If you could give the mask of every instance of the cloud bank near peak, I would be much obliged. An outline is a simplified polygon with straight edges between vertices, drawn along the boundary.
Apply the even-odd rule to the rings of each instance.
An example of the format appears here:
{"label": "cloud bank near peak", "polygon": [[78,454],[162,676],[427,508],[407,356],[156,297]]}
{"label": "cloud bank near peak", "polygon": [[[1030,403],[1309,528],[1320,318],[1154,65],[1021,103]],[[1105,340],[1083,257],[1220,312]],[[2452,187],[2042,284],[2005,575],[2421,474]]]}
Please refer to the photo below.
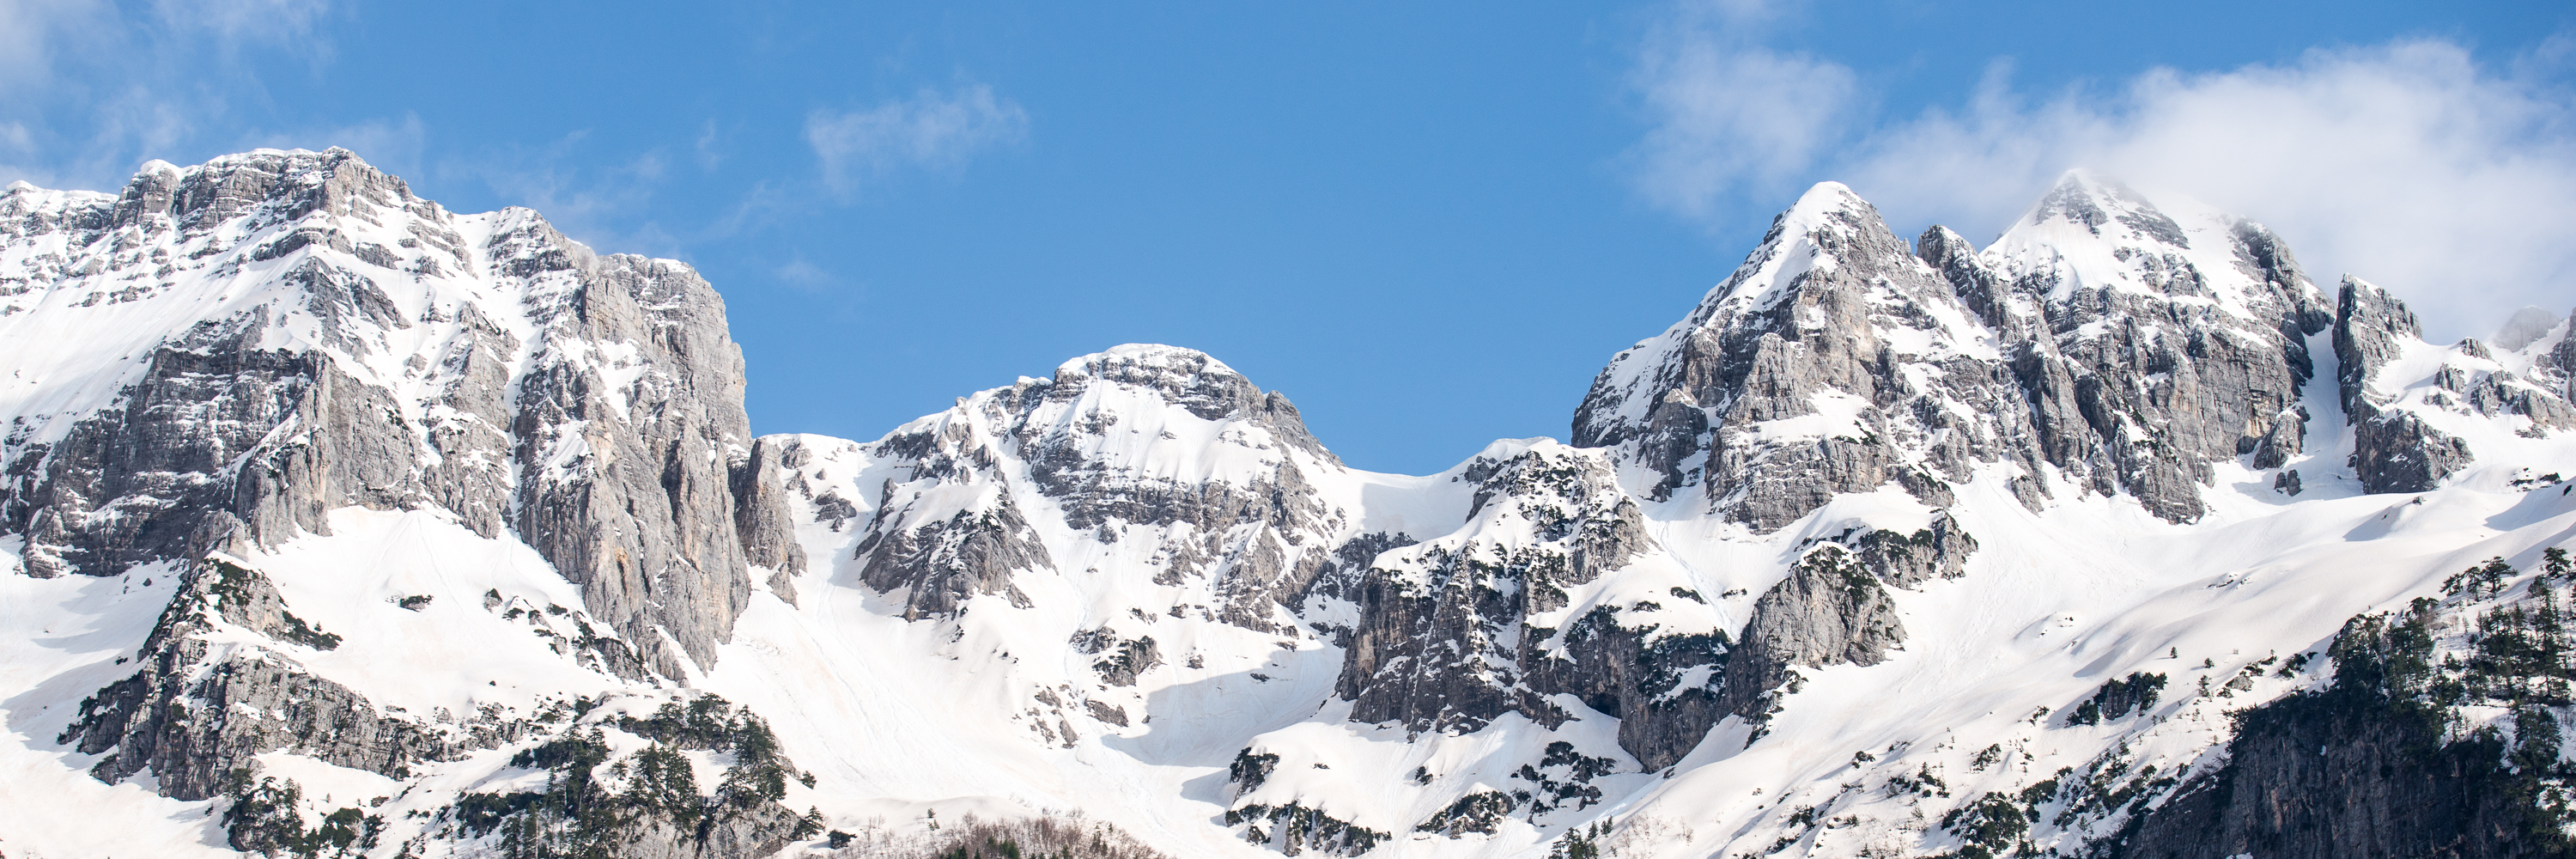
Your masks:
{"label": "cloud bank near peak", "polygon": [[2285,236],[2323,287],[2348,271],[2399,292],[2424,316],[2429,337],[2486,336],[2517,307],[2538,304],[2562,316],[2576,303],[2576,243],[2566,239],[2576,216],[2576,102],[2558,74],[2576,50],[2563,36],[2506,70],[2483,66],[2462,45],[2432,38],[2308,52],[2294,61],[2196,73],[2151,68],[2112,87],[2037,95],[2015,88],[2008,61],[1996,61],[1962,106],[1869,125],[1855,121],[1869,95],[1853,85],[1853,70],[1827,60],[1778,53],[1729,35],[1704,12],[1677,15],[1640,45],[1631,81],[1651,127],[1628,154],[1631,178],[1643,199],[1684,217],[1713,221],[1735,199],[1785,196],[1813,181],[1838,178],[1878,205],[1900,231],[1943,222],[1982,242],[2013,221],[2064,170],[2080,167],[2116,177],[2151,194],[2184,194],[2264,223]]}

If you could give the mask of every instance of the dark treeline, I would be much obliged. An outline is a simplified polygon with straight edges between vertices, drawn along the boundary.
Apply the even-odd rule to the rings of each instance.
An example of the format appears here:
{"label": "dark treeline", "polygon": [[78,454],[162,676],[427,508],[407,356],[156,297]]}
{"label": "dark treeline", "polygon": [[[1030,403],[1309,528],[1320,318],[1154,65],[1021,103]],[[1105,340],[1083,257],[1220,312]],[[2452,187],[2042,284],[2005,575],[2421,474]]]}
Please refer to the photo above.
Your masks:
{"label": "dark treeline", "polygon": [[850,859],[1172,859],[1168,855],[1153,849],[1119,828],[1104,822],[1044,817],[998,821],[981,820],[971,815],[943,825],[927,841],[909,841],[900,845],[883,843],[849,843],[859,838],[836,832],[832,837],[845,848],[837,854]]}

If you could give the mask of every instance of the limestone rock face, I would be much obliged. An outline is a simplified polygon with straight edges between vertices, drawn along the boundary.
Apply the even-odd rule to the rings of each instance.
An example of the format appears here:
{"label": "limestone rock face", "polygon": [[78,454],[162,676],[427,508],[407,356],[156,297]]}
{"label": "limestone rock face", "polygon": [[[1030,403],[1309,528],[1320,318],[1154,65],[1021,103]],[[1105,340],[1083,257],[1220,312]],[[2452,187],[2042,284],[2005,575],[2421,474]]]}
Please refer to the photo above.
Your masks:
{"label": "limestone rock face", "polygon": [[[682,661],[709,664],[749,591],[744,532],[774,541],[759,550],[773,568],[789,564],[776,503],[737,503],[733,470],[751,465],[740,353],[727,337],[721,299],[685,265],[630,256],[598,257],[522,209],[485,216],[455,216],[346,152],[252,152],[185,169],[155,163],[115,197],[15,189],[0,200],[0,236],[51,286],[43,296],[19,288],[0,323],[110,332],[132,340],[131,363],[52,401],[63,409],[18,408],[1,454],[0,529],[26,535],[30,573],[106,575],[152,559],[192,559],[229,538],[270,546],[298,533],[329,534],[332,508],[443,509],[483,536],[514,533],[539,549],[664,676],[680,677]],[[124,316],[192,312],[199,321],[167,332],[132,330]]]}
{"label": "limestone rock face", "polygon": [[680,680],[712,666],[750,592],[750,563],[791,570],[799,560],[775,487],[762,486],[742,405],[742,367],[714,290],[680,263],[590,253],[526,211],[454,215],[346,152],[253,152],[186,169],[153,163],[118,196],[13,189],[0,197],[0,250],[14,275],[0,295],[0,349],[25,384],[0,395],[0,532],[20,537],[29,575],[119,577],[144,568],[185,582],[135,655],[137,670],[94,694],[59,740],[99,759],[91,773],[110,782],[148,772],[160,794],[189,801],[219,796],[268,754],[289,754],[394,778],[518,740],[533,728],[528,712],[406,713],[309,667],[343,638],[298,616],[264,575],[243,561],[302,537],[333,535],[335,510],[431,511],[486,539],[521,541],[579,590],[578,607],[552,607],[581,632],[553,646],[607,682]]}
{"label": "limestone rock face", "polygon": [[[58,740],[85,754],[103,754],[91,774],[110,783],[149,770],[161,794],[181,800],[208,799],[223,793],[236,770],[251,767],[259,754],[283,751],[395,778],[406,777],[412,764],[452,760],[472,750],[493,748],[517,739],[528,728],[524,720],[501,720],[479,714],[462,722],[434,723],[390,715],[345,685],[315,675],[298,664],[294,654],[338,648],[340,637],[294,616],[262,574],[221,560],[208,560],[191,576],[141,651],[145,662],[134,674],[102,689],[83,704],[78,718]],[[271,653],[210,646],[203,636],[220,621],[257,631],[277,642]]]}
{"label": "limestone rock face", "polygon": [[2576,402],[2576,312],[2571,312],[2570,317],[2559,330],[2560,340],[2545,354],[2548,358],[2547,368],[2555,373],[2562,381],[2565,398]]}
{"label": "limestone rock face", "polygon": [[[1474,520],[1493,526],[1488,533],[1410,546],[1380,555],[1358,593],[1359,623],[1352,632],[1338,687],[1339,695],[1354,702],[1352,719],[1364,722],[1398,722],[1423,730],[1475,730],[1506,712],[1521,712],[1540,722],[1561,722],[1566,715],[1542,696],[1562,690],[1613,702],[1597,708],[1615,714],[1639,698],[1602,671],[1557,672],[1533,687],[1522,677],[1559,630],[1534,626],[1534,617],[1569,612],[1569,592],[1653,549],[1644,531],[1636,503],[1620,492],[1601,458],[1550,444],[1491,464],[1477,488]],[[1593,625],[1617,627],[1616,607]],[[1509,525],[1534,522],[1534,533],[1524,535]],[[1577,660],[1599,651],[1577,650]]]}
{"label": "limestone rock face", "polygon": [[[494,267],[533,284],[540,343],[522,377],[512,430],[520,485],[518,532],[583,589],[586,602],[636,640],[653,641],[646,631],[659,628],[678,643],[679,654],[651,646],[661,672],[679,677],[679,657],[709,665],[751,591],[742,526],[780,535],[785,511],[774,503],[737,504],[733,469],[751,467],[749,422],[741,407],[744,378],[739,349],[728,338],[721,300],[697,274],[678,264],[632,256],[595,257],[531,217],[500,230],[487,243]],[[762,553],[783,560],[784,547],[770,546]]]}
{"label": "limestone rock face", "polygon": [[[1106,545],[1141,539],[1158,548],[1157,584],[1201,582],[1217,602],[1208,607],[1229,625],[1277,633],[1292,628],[1286,609],[1332,561],[1332,549],[1348,536],[1349,503],[1313,487],[1311,475],[1346,471],[1309,433],[1285,396],[1256,388],[1237,372],[1199,352],[1162,346],[1129,346],[1066,363],[1050,380],[1024,379],[1014,387],[981,393],[949,411],[906,425],[872,447],[890,472],[875,498],[876,522],[855,550],[871,588],[905,592],[909,618],[954,614],[974,595],[991,594],[1025,605],[1016,575],[1052,569],[1058,560],[1030,523],[1025,507],[1040,503],[1055,511],[1061,525]],[[1184,450],[1200,445],[1211,448],[1188,473],[1165,472],[1156,450]]]}
{"label": "limestone rock face", "polygon": [[2510,428],[2515,436],[2538,439],[2576,428],[2576,407],[2569,402],[2563,353],[2568,351],[2567,327],[2553,325],[2508,333],[2518,345],[2502,353],[2471,338],[2445,348],[2424,342],[2416,318],[2404,303],[2374,284],[2347,276],[2341,287],[2334,337],[2343,409],[2353,429],[2354,447],[2348,463],[2367,492],[2418,492],[2431,490],[2475,461],[2478,455],[2461,433]]}
{"label": "limestone rock face", "polygon": [[1826,544],[1804,556],[1785,579],[1762,595],[1726,667],[1726,684],[1716,705],[1723,712],[1755,718],[1767,717],[1777,693],[1796,690],[1791,668],[1847,664],[1870,665],[1878,663],[1903,640],[1904,631],[1881,580],[1840,545]]}
{"label": "limestone rock face", "polygon": [[2256,223],[2213,212],[2185,209],[2170,214],[2116,183],[2073,172],[1988,251],[1971,260],[1943,251],[1944,273],[1962,295],[1994,295],[1996,329],[2036,428],[2042,457],[2079,485],[2104,494],[2128,493],[2160,517],[2183,522],[2200,517],[2213,463],[2254,452],[2271,469],[2300,449],[2294,408],[2314,369],[2305,337],[2325,331],[2333,318],[2323,298],[2278,237]]}
{"label": "limestone rock face", "polygon": [[[968,397],[871,442],[749,432],[742,360],[713,287],[676,261],[594,254],[525,210],[458,216],[341,151],[246,153],[192,168],[152,164],[118,195],[8,189],[0,210],[0,563],[16,560],[56,617],[144,639],[76,653],[9,708],[100,780],[256,810],[244,776],[272,768],[399,784],[381,807],[396,835],[373,855],[588,850],[639,856],[748,856],[800,851],[887,796],[886,770],[955,752],[955,772],[897,774],[903,789],[1056,802],[1066,777],[1118,766],[1116,800],[1169,833],[1201,826],[1285,853],[1361,854],[1403,839],[1484,839],[1446,852],[1525,852],[1530,831],[1616,854],[1949,855],[2123,832],[2160,851],[2234,856],[2308,826],[2350,844],[2408,847],[2333,810],[2409,808],[2458,780],[2369,753],[2421,728],[2305,718],[2250,726],[2222,764],[2180,771],[2229,713],[2308,683],[2314,638],[2211,629],[2292,604],[2302,576],[2334,575],[2348,603],[2410,586],[2318,547],[2399,528],[2427,545],[2455,521],[2524,566],[2566,563],[2534,536],[2565,516],[2564,434],[2576,430],[2576,325],[2524,311],[2495,338],[2429,345],[2402,301],[2348,278],[2331,307],[2276,235],[2255,223],[2071,173],[1987,249],[1942,226],[1906,242],[1847,187],[1819,184],[1776,220],[1758,248],[1678,323],[1612,358],[1575,412],[1572,440],[1502,439],[1437,475],[1372,474],[1341,462],[1284,396],[1187,347],[1122,345]],[[684,684],[815,705],[770,724]],[[2439,494],[2328,528],[2353,490]],[[2460,605],[2516,591],[2502,567],[2478,567],[2443,594]],[[1151,803],[1151,779],[1186,771],[1193,802],[1223,795],[1224,812]],[[244,833],[224,819],[232,845],[287,850],[292,828]],[[2266,540],[2258,567],[2209,534]],[[832,756],[809,774],[785,763],[788,746]],[[2258,523],[2303,504],[2293,528]]]}
{"label": "limestone rock face", "polygon": [[2339,364],[2339,388],[2345,412],[2356,420],[2376,413],[2377,405],[2369,390],[2369,382],[2384,367],[2402,357],[2404,343],[2421,340],[2420,322],[2404,303],[2380,288],[2349,276],[2340,285],[2334,341]]}
{"label": "limestone rock face", "polygon": [[1682,324],[1619,355],[1598,378],[1575,419],[1576,444],[1620,448],[1654,498],[1693,486],[1729,517],[1766,531],[1799,519],[1835,495],[1894,483],[1936,507],[1979,463],[2006,463],[2026,504],[2039,505],[2048,493],[2039,467],[2052,465],[2085,491],[2132,494],[2159,516],[2180,522],[2199,517],[2212,463],[2255,451],[2271,438],[2270,459],[2296,451],[2300,427],[2280,428],[2313,369],[2304,337],[2325,330],[2332,315],[2278,238],[2252,222],[2197,212],[2187,227],[2116,184],[2073,173],[1983,255],[1947,229],[1931,229],[1911,248],[1888,232],[1873,209],[1839,185],[1823,184],[1777,220],[1761,247]]}
{"label": "limestone rock face", "polygon": [[1944,277],[1887,230],[1872,207],[1840,186],[1827,182],[1777,219],[1760,247],[1684,321],[1612,359],[1576,413],[1573,441],[1579,446],[1611,448],[1623,467],[1635,469],[1642,494],[1657,501],[1687,492],[1705,499],[1711,510],[1763,532],[1804,517],[1837,493],[1867,491],[1892,482],[1938,506],[1950,482],[1965,481],[1976,463],[2005,462],[2036,468],[2030,420],[1975,301],[1963,301]]}

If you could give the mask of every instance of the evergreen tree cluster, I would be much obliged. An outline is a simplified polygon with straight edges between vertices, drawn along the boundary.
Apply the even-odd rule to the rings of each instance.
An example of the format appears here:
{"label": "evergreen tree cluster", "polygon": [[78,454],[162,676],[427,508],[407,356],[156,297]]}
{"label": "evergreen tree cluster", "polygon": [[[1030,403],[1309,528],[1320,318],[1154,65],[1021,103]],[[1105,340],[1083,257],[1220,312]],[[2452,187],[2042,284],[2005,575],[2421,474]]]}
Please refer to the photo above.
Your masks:
{"label": "evergreen tree cluster", "polygon": [[942,837],[923,850],[881,851],[850,851],[887,859],[1082,859],[1171,859],[1109,823],[1042,817],[1004,821],[985,821],[970,816],[940,831]]}
{"label": "evergreen tree cluster", "polygon": [[367,814],[355,807],[342,807],[325,816],[318,824],[308,828],[300,808],[302,789],[293,781],[267,777],[252,783],[249,769],[232,772],[227,793],[231,801],[221,819],[229,844],[234,850],[270,857],[296,857],[300,859],[359,856],[376,846],[385,823],[381,816]]}
{"label": "evergreen tree cluster", "polygon": [[[2467,637],[2468,651],[2444,655],[2439,666],[2423,666],[2427,696],[2437,705],[2495,704],[2520,710],[2535,706],[2563,707],[2571,704],[2571,678],[2576,678],[2566,607],[2562,605],[2558,589],[2576,576],[2567,551],[2554,547],[2544,551],[2544,569],[2533,578],[2526,593],[2479,615]],[[2498,597],[2520,573],[2499,557],[2447,579],[2445,591],[2469,599]]]}
{"label": "evergreen tree cluster", "polygon": [[2017,853],[2027,855],[2033,851],[2026,838],[2032,818],[2014,796],[1998,792],[1988,792],[1976,800],[1951,810],[1943,815],[1941,823],[1943,829],[1959,837],[1961,846],[1954,856],[1958,859],[1985,859]]}
{"label": "evergreen tree cluster", "polygon": [[[2372,714],[2418,724],[2425,735],[2444,738],[2439,747],[2417,750],[2428,758],[2465,761],[2451,768],[2474,783],[2469,793],[2502,798],[2522,810],[2524,834],[2546,855],[2576,854],[2576,841],[2565,833],[2576,818],[2569,805],[2568,786],[2576,767],[2560,761],[2563,736],[2558,709],[2569,706],[2570,648],[2559,588],[2576,579],[2567,551],[2555,548],[2544,550],[2544,567],[2523,595],[2477,615],[2465,650],[2440,655],[2437,630],[2445,615],[2441,601],[2419,597],[2403,612],[2366,615],[2350,620],[2328,651],[2337,671],[2331,687],[2308,698],[2348,713]],[[2445,591],[2470,599],[2507,594],[2521,573],[2498,557],[2446,580]],[[2470,717],[2466,707],[2503,707],[2509,712],[2499,723]]]}
{"label": "evergreen tree cluster", "polygon": [[[766,808],[784,797],[788,778],[800,776],[780,750],[773,732],[756,716],[710,694],[683,705],[669,702],[648,718],[619,717],[617,729],[651,741],[651,746],[617,760],[602,726],[571,729],[513,756],[511,765],[548,772],[546,787],[538,791],[463,794],[446,812],[463,836],[481,837],[500,832],[500,855],[518,859],[608,859],[620,845],[660,824],[678,831],[683,839],[705,844],[717,826],[740,822],[766,827],[785,817]],[[731,760],[711,795],[702,794],[688,750],[730,753]],[[810,812],[771,835],[784,840],[802,840],[823,833],[821,814]]]}
{"label": "evergreen tree cluster", "polygon": [[1607,817],[1594,823],[1569,829],[1552,845],[1548,855],[1549,859],[1599,859],[1601,852],[1599,841],[1609,835],[1613,827],[1613,821]]}

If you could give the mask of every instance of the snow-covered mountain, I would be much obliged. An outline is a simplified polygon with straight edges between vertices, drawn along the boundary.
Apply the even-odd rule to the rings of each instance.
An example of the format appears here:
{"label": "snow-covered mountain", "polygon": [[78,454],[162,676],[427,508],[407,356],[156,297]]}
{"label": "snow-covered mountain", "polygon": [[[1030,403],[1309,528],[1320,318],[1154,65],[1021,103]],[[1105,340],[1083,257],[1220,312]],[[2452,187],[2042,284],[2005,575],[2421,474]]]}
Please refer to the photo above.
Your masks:
{"label": "snow-covered mountain", "polygon": [[2260,224],[2076,172],[1985,250],[1941,227],[1907,243],[1846,187],[1817,185],[1683,321],[1611,359],[1575,416],[1572,440],[1501,440],[1445,473],[1416,477],[1351,470],[1306,430],[1295,407],[1207,355],[1175,346],[1123,345],[967,398],[872,441],[748,434],[742,364],[714,290],[680,262],[592,254],[525,210],[452,214],[347,152],[257,151],[187,168],[151,163],[118,195],[10,187],[0,208],[0,614],[0,855],[930,855],[962,817],[1074,819],[1174,855],[1617,856],[2538,855],[2566,849],[2558,728],[2571,706],[2559,604],[2576,578],[2556,549],[2576,542],[2576,339],[2566,318],[2527,310],[2490,342],[2426,343],[2401,301],[2349,276],[2329,295]]}

